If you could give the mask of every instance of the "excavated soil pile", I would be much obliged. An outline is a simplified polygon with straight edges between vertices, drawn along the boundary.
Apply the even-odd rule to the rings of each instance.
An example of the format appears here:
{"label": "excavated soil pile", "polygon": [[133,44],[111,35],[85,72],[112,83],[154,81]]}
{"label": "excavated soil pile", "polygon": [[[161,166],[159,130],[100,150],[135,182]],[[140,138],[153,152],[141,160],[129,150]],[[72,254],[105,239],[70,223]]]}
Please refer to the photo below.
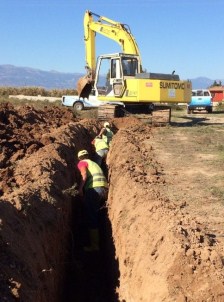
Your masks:
{"label": "excavated soil pile", "polygon": [[64,281],[65,262],[69,248],[68,245],[71,240],[69,224],[71,217],[71,197],[61,192],[74,184],[78,178],[75,167],[77,150],[88,147],[91,139],[97,131],[96,121],[83,121],[85,126],[75,120],[71,112],[57,107],[47,108],[43,111],[26,106],[15,110],[11,104],[1,105],[0,122],[0,134],[1,142],[0,165],[1,178],[0,221],[0,300],[9,302],[14,301],[30,301],[34,302],[59,301]]}
{"label": "excavated soil pile", "polygon": [[[168,200],[167,189],[169,185],[166,181],[166,174],[162,167],[157,161],[157,152],[152,146],[154,129],[150,129],[147,125],[142,125],[120,130],[114,138],[109,159],[110,173],[110,191],[108,204],[110,220],[112,225],[114,243],[116,250],[116,255],[119,261],[120,285],[118,289],[119,301],[126,302],[132,302],[143,301],[147,302],[162,301],[224,301],[224,275],[223,271],[224,253],[223,246],[215,236],[206,232],[206,222],[202,223],[195,217],[195,213],[188,212],[185,202]],[[181,196],[180,190],[177,195]]]}
{"label": "excavated soil pile", "polygon": [[[1,180],[0,221],[0,300],[10,302],[18,301],[31,302],[52,302],[63,301],[63,291],[67,262],[70,258],[71,244],[73,237],[71,233],[72,213],[72,197],[64,191],[81,180],[76,168],[77,161],[76,154],[78,150],[86,148],[91,152],[90,141],[100,129],[100,123],[95,120],[76,120],[70,111],[62,108],[46,108],[42,111],[29,107],[13,108],[10,104],[1,106],[0,121],[0,133],[1,143],[0,164]],[[217,245],[216,238],[205,232],[204,225],[195,220],[187,210],[185,202],[175,202],[167,198],[166,193],[167,183],[163,168],[157,161],[155,151],[151,144],[153,129],[133,118],[113,119],[113,124],[119,130],[114,137],[108,159],[110,188],[107,206],[113,238],[118,271],[119,282],[113,282],[117,284],[117,301],[123,302],[186,301],[224,301],[223,246]]]}

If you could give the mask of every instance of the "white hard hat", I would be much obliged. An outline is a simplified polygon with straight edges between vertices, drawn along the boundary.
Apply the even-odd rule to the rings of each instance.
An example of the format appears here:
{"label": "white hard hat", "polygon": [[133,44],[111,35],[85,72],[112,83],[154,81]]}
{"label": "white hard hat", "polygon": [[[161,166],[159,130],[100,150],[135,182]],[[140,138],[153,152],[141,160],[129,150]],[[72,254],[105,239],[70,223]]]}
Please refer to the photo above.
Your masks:
{"label": "white hard hat", "polygon": [[80,151],[79,151],[77,155],[78,157],[79,158],[84,155],[88,155],[89,154],[87,150],[82,150]]}
{"label": "white hard hat", "polygon": [[104,125],[104,127],[110,126],[109,122],[105,122]]}

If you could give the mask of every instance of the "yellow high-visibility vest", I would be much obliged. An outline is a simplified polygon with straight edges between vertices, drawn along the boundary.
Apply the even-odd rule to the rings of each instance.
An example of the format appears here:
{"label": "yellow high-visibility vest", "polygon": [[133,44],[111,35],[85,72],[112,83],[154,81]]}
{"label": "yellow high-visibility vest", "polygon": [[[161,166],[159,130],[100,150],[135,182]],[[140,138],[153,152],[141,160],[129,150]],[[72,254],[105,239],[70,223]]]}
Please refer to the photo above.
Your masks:
{"label": "yellow high-visibility vest", "polygon": [[97,165],[94,161],[87,159],[83,160],[82,161],[88,162],[87,175],[87,179],[85,185],[85,189],[93,188],[98,187],[108,187],[108,184],[106,179],[101,168],[100,168],[98,164]]}
{"label": "yellow high-visibility vest", "polygon": [[105,127],[106,133],[103,134],[102,137],[107,144],[110,145],[112,139],[114,134],[111,129],[110,129],[106,127],[106,129]]}
{"label": "yellow high-visibility vest", "polygon": [[96,152],[103,149],[109,149],[108,144],[105,142],[106,141],[100,138],[95,138],[94,143],[96,151]]}

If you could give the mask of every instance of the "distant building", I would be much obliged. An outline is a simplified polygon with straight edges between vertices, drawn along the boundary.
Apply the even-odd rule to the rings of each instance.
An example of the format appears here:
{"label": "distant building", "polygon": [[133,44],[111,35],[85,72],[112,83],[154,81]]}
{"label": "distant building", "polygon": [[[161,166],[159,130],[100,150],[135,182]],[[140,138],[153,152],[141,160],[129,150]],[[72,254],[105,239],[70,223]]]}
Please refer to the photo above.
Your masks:
{"label": "distant building", "polygon": [[224,101],[224,86],[212,86],[214,87],[210,87],[209,90],[213,98],[213,102],[220,102]]}

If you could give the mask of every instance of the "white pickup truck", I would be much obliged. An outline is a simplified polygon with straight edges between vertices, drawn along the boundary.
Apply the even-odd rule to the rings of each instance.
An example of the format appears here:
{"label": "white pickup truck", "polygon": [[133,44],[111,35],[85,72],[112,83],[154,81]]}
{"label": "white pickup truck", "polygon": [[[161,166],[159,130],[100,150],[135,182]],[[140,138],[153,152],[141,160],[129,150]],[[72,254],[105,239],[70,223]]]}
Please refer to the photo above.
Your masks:
{"label": "white pickup truck", "polygon": [[[65,95],[66,96],[62,96],[62,105],[64,106],[71,107],[76,111],[80,111],[84,109],[96,108],[102,105],[102,102],[96,99],[96,97],[91,95],[90,94],[89,99],[85,98],[79,98],[79,96],[75,96]],[[106,103],[104,102],[103,102],[104,105]]]}
{"label": "white pickup truck", "polygon": [[187,113],[191,113],[195,110],[200,110],[198,111],[205,110],[209,113],[212,113],[213,107],[212,97],[210,91],[207,89],[195,89],[197,90],[192,90],[192,97],[190,103],[188,103],[187,108]]}

